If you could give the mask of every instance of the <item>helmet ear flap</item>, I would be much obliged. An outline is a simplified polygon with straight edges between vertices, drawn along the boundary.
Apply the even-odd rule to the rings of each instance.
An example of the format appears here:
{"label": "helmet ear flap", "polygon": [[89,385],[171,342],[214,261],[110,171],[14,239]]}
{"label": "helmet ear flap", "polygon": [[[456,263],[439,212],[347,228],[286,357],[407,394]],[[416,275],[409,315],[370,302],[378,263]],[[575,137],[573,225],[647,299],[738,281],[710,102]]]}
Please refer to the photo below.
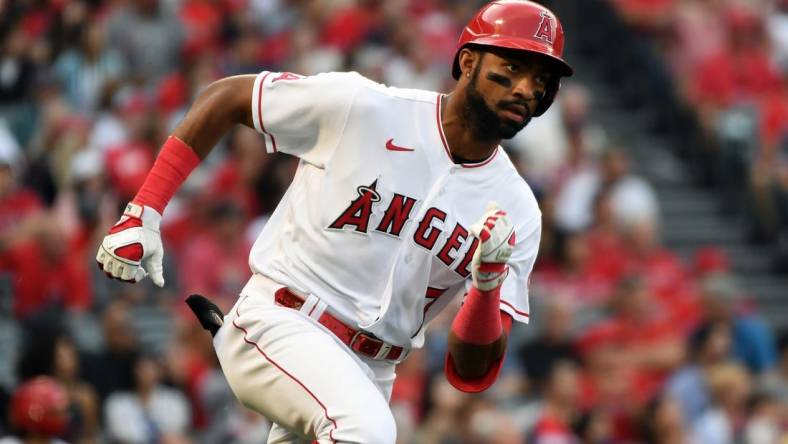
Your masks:
{"label": "helmet ear flap", "polygon": [[560,87],[560,77],[556,77],[551,79],[546,87],[544,95],[540,100],[535,110],[534,117],[540,116],[546,112],[553,102],[557,94]]}

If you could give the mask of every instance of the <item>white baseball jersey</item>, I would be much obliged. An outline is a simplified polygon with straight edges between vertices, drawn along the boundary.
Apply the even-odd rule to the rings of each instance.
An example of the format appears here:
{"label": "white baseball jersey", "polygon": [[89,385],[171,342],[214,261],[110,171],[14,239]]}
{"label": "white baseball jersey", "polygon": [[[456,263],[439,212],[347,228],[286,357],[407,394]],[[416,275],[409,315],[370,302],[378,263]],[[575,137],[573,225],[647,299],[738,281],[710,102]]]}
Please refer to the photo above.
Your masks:
{"label": "white baseball jersey", "polygon": [[442,129],[440,114],[442,95],[434,92],[386,87],[354,73],[329,73],[303,77],[288,73],[261,72],[255,82],[252,101],[254,126],[264,137],[268,153],[284,152],[301,158],[293,182],[250,251],[251,269],[299,292],[318,296],[338,318],[372,333],[389,343],[418,348],[424,343],[424,325],[448,304],[449,300],[470,285],[470,262],[479,241],[469,234],[469,227],[484,215],[487,202],[494,201],[509,214],[515,226],[516,244],[509,263],[510,271],[501,291],[501,308],[519,322],[528,322],[528,279],[537,255],[542,217],[532,192],[500,146],[490,158],[477,164],[454,164]]}

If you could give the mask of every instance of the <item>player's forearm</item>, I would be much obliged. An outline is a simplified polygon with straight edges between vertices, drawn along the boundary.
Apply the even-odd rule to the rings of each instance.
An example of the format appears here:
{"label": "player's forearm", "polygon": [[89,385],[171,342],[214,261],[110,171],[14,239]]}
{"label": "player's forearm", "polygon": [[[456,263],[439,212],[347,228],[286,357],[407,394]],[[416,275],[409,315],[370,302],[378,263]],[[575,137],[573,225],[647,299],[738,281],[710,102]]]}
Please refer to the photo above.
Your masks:
{"label": "player's forearm", "polygon": [[507,342],[507,337],[502,330],[500,338],[489,344],[481,345],[466,342],[456,336],[455,332],[449,332],[448,351],[457,372],[462,378],[469,379],[478,379],[485,375],[489,370],[491,365],[500,359],[504,354]]}
{"label": "player's forearm", "polygon": [[254,76],[240,76],[222,79],[211,84],[199,95],[184,118],[172,133],[185,143],[202,159],[206,157],[221,138],[233,127],[238,124],[244,124],[252,128],[250,98],[254,80]]}
{"label": "player's forearm", "polygon": [[489,369],[491,364],[499,360],[504,353],[506,345],[506,333],[502,316],[508,316],[501,313],[500,308],[500,287],[484,293],[473,286],[466,296],[463,304],[452,323],[449,335],[448,353],[454,364],[458,375],[466,379],[475,379],[484,375]]}

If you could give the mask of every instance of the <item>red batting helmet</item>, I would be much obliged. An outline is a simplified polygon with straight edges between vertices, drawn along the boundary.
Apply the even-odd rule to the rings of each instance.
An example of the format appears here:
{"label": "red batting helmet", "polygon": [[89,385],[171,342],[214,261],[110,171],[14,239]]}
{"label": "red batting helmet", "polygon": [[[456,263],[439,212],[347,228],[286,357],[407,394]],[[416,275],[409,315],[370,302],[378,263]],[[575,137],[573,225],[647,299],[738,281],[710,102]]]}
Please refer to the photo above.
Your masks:
{"label": "red batting helmet", "polygon": [[65,389],[52,378],[41,376],[28,381],[17,388],[12,397],[10,404],[10,418],[13,425],[23,431],[49,437],[60,436],[65,432],[67,427],[68,399]]}
{"label": "red batting helmet", "polygon": [[496,47],[527,51],[545,56],[554,62],[556,76],[547,89],[534,115],[538,116],[544,113],[552,103],[559,88],[561,76],[572,76],[573,70],[562,58],[564,43],[564,32],[561,24],[553,12],[541,5],[527,0],[497,0],[491,2],[478,11],[464,29],[459,39],[453,65],[453,77],[458,80],[461,73],[459,65],[459,54],[461,49],[470,45]]}

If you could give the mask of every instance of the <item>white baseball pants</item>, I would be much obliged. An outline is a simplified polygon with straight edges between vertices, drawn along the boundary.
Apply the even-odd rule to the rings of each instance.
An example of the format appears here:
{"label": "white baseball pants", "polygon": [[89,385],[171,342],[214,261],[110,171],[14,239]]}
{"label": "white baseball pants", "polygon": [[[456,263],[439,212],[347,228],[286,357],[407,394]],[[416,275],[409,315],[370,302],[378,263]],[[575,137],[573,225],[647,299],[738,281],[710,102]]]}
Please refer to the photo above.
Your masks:
{"label": "white baseball pants", "polygon": [[214,338],[214,346],[224,373],[235,395],[247,407],[260,413],[275,423],[268,438],[268,444],[310,443],[315,440],[320,443],[394,444],[396,439],[396,425],[388,404],[395,375],[393,362],[371,360],[357,355],[325,328],[304,313],[274,304],[274,292],[283,286],[256,274],[242,292],[238,301],[224,319],[224,324]]}

